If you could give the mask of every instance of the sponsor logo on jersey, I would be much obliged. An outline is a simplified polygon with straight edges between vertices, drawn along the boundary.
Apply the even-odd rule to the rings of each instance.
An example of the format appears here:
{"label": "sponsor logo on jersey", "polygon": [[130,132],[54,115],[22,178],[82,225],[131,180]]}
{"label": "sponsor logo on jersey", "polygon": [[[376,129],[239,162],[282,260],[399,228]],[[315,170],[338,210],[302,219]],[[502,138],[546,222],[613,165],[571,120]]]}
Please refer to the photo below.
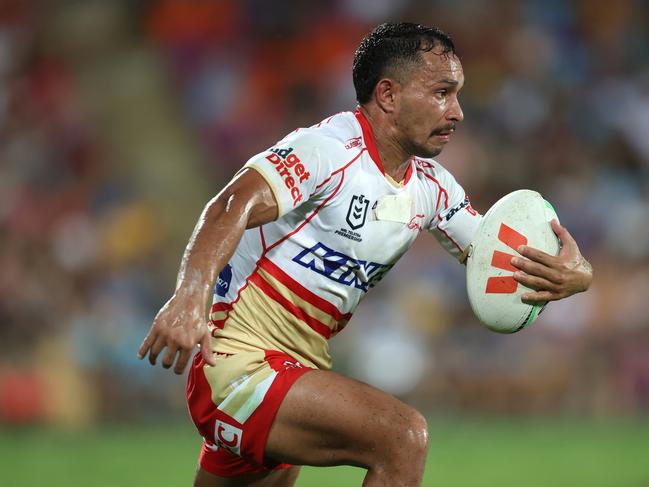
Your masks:
{"label": "sponsor logo on jersey", "polygon": [[355,230],[362,227],[366,221],[366,217],[369,204],[369,200],[362,194],[360,195],[354,195],[351,200],[347,214],[346,221],[352,230]]}
{"label": "sponsor logo on jersey", "polygon": [[306,170],[299,157],[293,151],[293,147],[283,148],[284,149],[274,148],[269,149],[270,154],[266,155],[266,159],[274,165],[275,169],[283,180],[285,185],[290,191],[294,206],[303,199],[302,191],[297,183],[302,183],[310,178],[310,173]]}
{"label": "sponsor logo on jersey", "polygon": [[348,140],[345,146],[345,148],[349,150],[350,149],[361,146],[362,144],[362,137],[358,136],[360,137],[355,137]]}
{"label": "sponsor logo on jersey", "polygon": [[407,226],[408,229],[414,230],[420,232],[422,231],[422,226],[421,222],[416,221],[419,219],[423,219],[424,218],[424,214],[416,214],[410,221]]}
{"label": "sponsor logo on jersey", "polygon": [[477,214],[473,208],[471,207],[469,199],[467,195],[464,200],[460,203],[454,207],[449,210],[444,218],[447,222],[457,213],[461,210],[465,208],[474,216]]}
{"label": "sponsor logo on jersey", "polygon": [[319,242],[312,247],[302,251],[292,259],[296,263],[336,282],[359,289],[365,292],[376,285],[391,268],[392,264],[384,264],[352,258]]}
{"label": "sponsor logo on jersey", "polygon": [[[485,294],[511,294],[516,292],[519,283],[512,276],[494,276],[487,279]],[[498,239],[509,247],[515,250],[521,245],[526,245],[528,240],[525,236],[503,223],[501,223],[498,235]],[[519,270],[511,264],[511,260],[514,256],[507,253],[495,250],[492,256],[491,266],[500,269],[515,272]]]}
{"label": "sponsor logo on jersey", "polygon": [[215,431],[214,435],[215,443],[217,446],[228,450],[237,455],[240,455],[240,450],[243,431],[240,429],[217,419],[215,425]]}
{"label": "sponsor logo on jersey", "polygon": [[214,290],[214,294],[221,297],[225,297],[230,286],[232,278],[232,268],[230,264],[226,264],[226,266],[222,269],[217,278]]}

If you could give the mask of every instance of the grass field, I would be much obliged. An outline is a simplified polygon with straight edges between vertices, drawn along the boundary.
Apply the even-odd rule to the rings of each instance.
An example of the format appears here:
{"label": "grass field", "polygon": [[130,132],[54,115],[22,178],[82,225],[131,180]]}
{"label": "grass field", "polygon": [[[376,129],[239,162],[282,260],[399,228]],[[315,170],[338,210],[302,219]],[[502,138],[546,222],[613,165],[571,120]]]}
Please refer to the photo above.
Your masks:
{"label": "grass field", "polygon": [[[649,421],[617,421],[595,422],[583,420],[519,420],[459,418],[445,419],[431,419],[429,425],[431,444],[424,486],[477,487],[649,487]],[[91,432],[70,433],[54,430],[1,429],[0,434],[0,486],[15,487],[46,485],[50,487],[71,486],[113,487],[118,486],[190,486],[199,442],[190,425],[176,423],[166,426],[161,422],[154,425],[121,425],[105,426]],[[360,486],[363,475],[363,470],[347,467],[319,469],[304,467],[297,484],[301,487]]]}

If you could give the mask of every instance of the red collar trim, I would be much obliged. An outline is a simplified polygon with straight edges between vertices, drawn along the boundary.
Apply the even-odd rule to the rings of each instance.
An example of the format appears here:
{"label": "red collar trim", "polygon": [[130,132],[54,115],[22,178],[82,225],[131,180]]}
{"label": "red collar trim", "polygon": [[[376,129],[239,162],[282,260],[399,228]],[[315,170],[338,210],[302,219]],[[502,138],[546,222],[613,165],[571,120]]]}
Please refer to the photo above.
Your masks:
{"label": "red collar trim", "polygon": [[365,115],[361,112],[360,107],[357,107],[354,113],[361,127],[364,141],[370,155],[372,159],[383,175],[385,174],[385,170],[380,158],[371,126]]}
{"label": "red collar trim", "polygon": [[[362,133],[365,144],[372,159],[382,174],[385,176],[385,171],[377,149],[376,142],[371,126],[365,115],[361,112],[360,107],[357,107],[354,114],[360,125],[362,130]],[[406,172],[403,184],[407,184],[412,174],[412,160],[411,160]]]}

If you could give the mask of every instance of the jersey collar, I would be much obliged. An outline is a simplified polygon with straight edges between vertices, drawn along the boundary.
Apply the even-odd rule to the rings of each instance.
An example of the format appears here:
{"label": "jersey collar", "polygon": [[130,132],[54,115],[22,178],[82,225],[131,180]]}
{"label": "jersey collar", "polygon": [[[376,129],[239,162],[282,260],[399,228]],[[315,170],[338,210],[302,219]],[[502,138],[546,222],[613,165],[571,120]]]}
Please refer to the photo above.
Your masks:
{"label": "jersey collar", "polygon": [[[361,127],[363,138],[369,154],[371,158],[385,178],[386,176],[385,171],[377,149],[376,142],[370,123],[360,109],[360,107],[357,107],[354,114]],[[406,171],[405,177],[402,183],[403,185],[407,184],[410,179],[412,172],[412,159]]]}

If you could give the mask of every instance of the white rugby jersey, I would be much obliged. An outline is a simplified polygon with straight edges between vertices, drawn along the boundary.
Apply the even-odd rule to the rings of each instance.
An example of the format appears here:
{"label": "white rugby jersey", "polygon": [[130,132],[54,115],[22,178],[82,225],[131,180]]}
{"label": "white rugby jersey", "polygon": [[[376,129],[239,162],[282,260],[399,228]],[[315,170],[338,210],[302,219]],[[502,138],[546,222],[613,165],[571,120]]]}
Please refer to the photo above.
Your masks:
{"label": "white rugby jersey", "polygon": [[220,273],[215,286],[210,325],[212,330],[214,350],[223,353],[258,350],[281,350],[308,365],[328,369],[331,365],[327,340],[344,328],[361,299],[374,287],[409,248],[423,229],[433,233],[448,252],[457,257],[471,241],[481,217],[473,210],[463,189],[449,172],[433,159],[412,158],[403,183],[397,183],[384,173],[370,125],[360,110],[337,114],[311,127],[297,129],[271,148],[251,158],[245,166],[258,171],[271,187],[279,207],[278,219],[261,227],[246,230],[230,262]]}

